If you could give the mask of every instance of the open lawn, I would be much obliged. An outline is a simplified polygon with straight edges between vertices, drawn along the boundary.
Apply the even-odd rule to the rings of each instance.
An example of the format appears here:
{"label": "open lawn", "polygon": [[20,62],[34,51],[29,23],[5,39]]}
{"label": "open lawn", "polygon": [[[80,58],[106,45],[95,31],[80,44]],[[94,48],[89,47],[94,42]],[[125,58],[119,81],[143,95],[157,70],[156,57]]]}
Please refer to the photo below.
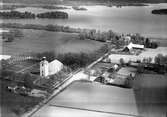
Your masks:
{"label": "open lawn", "polygon": [[142,116],[147,117],[166,117],[167,111],[167,77],[164,75],[146,74],[139,74],[134,81],[134,91],[137,105],[138,109],[138,111]]}
{"label": "open lawn", "polygon": [[159,43],[159,46],[163,47],[167,47],[167,38],[152,38],[150,39]]}
{"label": "open lawn", "polygon": [[54,51],[57,53],[66,53],[70,52],[74,53],[78,53],[82,52],[87,53],[92,52],[99,49],[102,45],[103,47],[103,43],[98,42],[89,40],[80,40],[78,39],[78,35],[73,33],[74,34],[68,33],[56,32],[52,32],[40,30],[25,29],[21,30],[23,31],[24,37],[23,37],[20,39],[16,39],[12,42],[7,42],[9,43],[4,42],[2,45],[2,50],[3,54],[10,55],[15,55],[32,52],[39,53],[49,51]]}

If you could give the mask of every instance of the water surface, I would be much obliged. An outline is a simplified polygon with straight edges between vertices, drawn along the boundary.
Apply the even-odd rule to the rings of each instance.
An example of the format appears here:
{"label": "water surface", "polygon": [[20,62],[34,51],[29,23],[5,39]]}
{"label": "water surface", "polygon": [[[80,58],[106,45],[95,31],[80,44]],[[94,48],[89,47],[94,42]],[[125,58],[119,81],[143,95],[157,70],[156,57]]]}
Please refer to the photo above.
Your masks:
{"label": "water surface", "polygon": [[[167,4],[163,3],[165,4],[151,4],[148,6],[143,6],[137,7],[139,6],[134,6],[118,8],[114,7],[98,6],[82,6],[88,9],[87,11],[79,11],[73,10],[71,6],[67,6],[72,9],[70,9],[61,10],[69,13],[69,19],[63,19],[65,20],[59,19],[30,19],[4,20],[2,21],[6,23],[9,22],[13,22],[27,24],[27,23],[34,24],[41,24],[45,25],[50,24],[67,25],[72,27],[87,28],[93,29],[92,28],[99,30],[103,30],[102,31],[111,29],[116,32],[125,33],[140,33],[147,36],[162,37],[167,37],[167,15],[154,15],[150,12],[154,9],[167,8]],[[16,10],[21,11],[30,11],[34,13],[40,13],[50,11],[56,11],[54,10],[50,10],[41,8],[27,7],[25,8],[19,8]]]}

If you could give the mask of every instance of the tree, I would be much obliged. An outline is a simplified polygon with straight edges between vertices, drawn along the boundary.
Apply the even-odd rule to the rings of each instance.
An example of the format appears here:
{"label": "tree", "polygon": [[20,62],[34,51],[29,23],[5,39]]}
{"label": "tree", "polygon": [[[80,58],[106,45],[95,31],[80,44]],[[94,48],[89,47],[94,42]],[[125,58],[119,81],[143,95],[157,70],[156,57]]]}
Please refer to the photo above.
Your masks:
{"label": "tree", "polygon": [[157,63],[159,66],[162,62],[161,59],[162,61],[163,55],[162,54],[158,54],[154,59],[156,65]]}
{"label": "tree", "polygon": [[152,58],[150,56],[148,59],[148,63],[151,63],[152,62]]}
{"label": "tree", "polygon": [[129,67],[131,65],[132,61],[130,59],[127,64]]}
{"label": "tree", "polygon": [[32,76],[28,73],[24,74],[22,77],[24,80],[24,86],[28,87],[29,88],[33,88],[34,86],[32,79]]}
{"label": "tree", "polygon": [[123,66],[125,63],[123,58],[120,58],[120,64]]}
{"label": "tree", "polygon": [[143,73],[144,71],[144,64],[143,63],[139,63],[138,67],[137,68],[137,72],[139,73]]}
{"label": "tree", "polygon": [[131,74],[126,78],[125,83],[125,87],[127,88],[131,88],[132,86],[133,81],[132,83],[133,78]]}
{"label": "tree", "polygon": [[148,38],[146,38],[145,43],[145,47],[148,48],[150,47],[150,39]]}

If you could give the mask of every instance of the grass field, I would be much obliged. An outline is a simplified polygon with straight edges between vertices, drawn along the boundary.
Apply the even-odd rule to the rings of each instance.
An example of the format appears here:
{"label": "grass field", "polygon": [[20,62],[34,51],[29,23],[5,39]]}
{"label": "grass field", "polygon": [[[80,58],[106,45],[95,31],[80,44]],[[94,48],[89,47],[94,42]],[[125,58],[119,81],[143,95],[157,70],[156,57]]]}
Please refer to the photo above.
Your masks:
{"label": "grass field", "polygon": [[150,39],[159,43],[159,46],[163,47],[167,47],[167,38],[152,38]]}
{"label": "grass field", "polygon": [[167,79],[165,75],[151,74],[139,74],[134,81],[134,92],[138,109],[138,111],[142,116],[147,117],[166,117],[167,111]]}
{"label": "grass field", "polygon": [[73,33],[74,34],[68,33],[56,32],[52,32],[40,30],[37,30],[25,29],[23,30],[22,30],[24,35],[25,36],[20,39],[15,39],[13,42],[9,43],[5,43],[5,41],[2,45],[2,50],[3,54],[12,55],[23,54],[30,52],[34,52],[39,53],[49,51],[54,51],[58,53],[66,53],[70,52],[75,53],[81,53],[79,52],[89,53],[99,49],[102,45],[103,47],[103,43],[98,42],[89,40],[80,40],[78,39],[78,35]]}

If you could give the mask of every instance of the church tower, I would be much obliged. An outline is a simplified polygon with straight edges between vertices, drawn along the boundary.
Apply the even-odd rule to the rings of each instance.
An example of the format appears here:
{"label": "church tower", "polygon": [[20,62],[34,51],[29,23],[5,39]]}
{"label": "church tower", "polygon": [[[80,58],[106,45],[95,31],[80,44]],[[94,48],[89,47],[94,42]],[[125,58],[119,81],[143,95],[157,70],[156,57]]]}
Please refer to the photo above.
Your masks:
{"label": "church tower", "polygon": [[47,60],[46,61],[46,57],[43,57],[41,62],[40,63],[40,76],[43,77],[47,77],[49,74],[49,64]]}

